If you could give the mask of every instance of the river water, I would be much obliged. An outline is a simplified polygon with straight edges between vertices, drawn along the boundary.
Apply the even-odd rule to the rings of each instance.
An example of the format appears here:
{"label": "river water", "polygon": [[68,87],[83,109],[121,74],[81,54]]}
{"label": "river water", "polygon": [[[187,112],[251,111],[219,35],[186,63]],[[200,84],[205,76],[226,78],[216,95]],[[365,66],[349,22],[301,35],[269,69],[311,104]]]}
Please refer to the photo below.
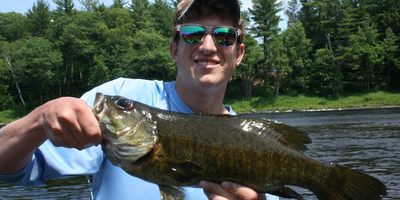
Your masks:
{"label": "river water", "polygon": [[[258,114],[245,115],[249,117],[273,119],[299,128],[308,132],[314,143],[308,145],[309,149],[305,153],[309,156],[317,160],[328,163],[332,162],[368,174],[377,178],[383,182],[387,187],[388,196],[383,199],[400,199],[400,109],[375,109],[371,110],[353,110],[321,112],[303,112]],[[81,176],[72,176],[59,179],[49,179],[45,185],[30,187],[23,187],[0,183],[0,199],[91,199],[90,181],[91,177]],[[306,199],[317,199],[310,191],[296,187],[292,187]]]}

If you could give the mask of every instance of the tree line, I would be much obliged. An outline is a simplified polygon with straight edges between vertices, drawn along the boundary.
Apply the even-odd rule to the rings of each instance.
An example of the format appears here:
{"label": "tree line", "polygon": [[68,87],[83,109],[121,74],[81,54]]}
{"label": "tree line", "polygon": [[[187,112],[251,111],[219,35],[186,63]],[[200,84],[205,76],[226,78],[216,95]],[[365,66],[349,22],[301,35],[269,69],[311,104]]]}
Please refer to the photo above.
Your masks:
{"label": "tree line", "polygon": [[[33,108],[47,101],[62,96],[79,96],[93,87],[119,77],[154,79],[170,81],[176,78],[176,66],[169,55],[169,42],[172,38],[173,20],[176,7],[180,0],[155,0],[151,3],[147,0],[133,0],[129,2],[122,0],[113,0],[112,5],[106,6],[97,0],[79,0],[82,8],[76,8],[72,0],[52,0],[56,5],[55,10],[50,10],[49,3],[44,0],[39,0],[24,14],[12,12],[0,14],[0,109],[18,106]],[[400,28],[399,0],[385,0],[378,2],[370,0],[321,0],[317,1],[311,0],[290,0],[285,13],[288,17],[288,28],[280,31],[278,24],[281,19],[277,12],[283,11],[283,4],[275,0],[252,0],[253,7],[242,12],[247,28],[245,39],[246,51],[243,61],[228,85],[227,96],[231,98],[245,97],[254,95],[303,94],[318,95],[328,97],[354,92],[377,91],[398,91],[400,84],[399,38],[396,34]]]}

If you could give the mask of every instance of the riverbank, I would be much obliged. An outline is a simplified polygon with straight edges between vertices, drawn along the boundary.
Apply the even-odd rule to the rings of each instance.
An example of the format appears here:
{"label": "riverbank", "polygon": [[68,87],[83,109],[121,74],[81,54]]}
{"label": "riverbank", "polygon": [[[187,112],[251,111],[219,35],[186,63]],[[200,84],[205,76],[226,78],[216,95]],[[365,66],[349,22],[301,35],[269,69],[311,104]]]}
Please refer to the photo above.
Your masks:
{"label": "riverbank", "polygon": [[254,110],[242,112],[236,112],[239,114],[245,114],[264,113],[278,113],[297,112],[314,112],[333,111],[350,110],[354,110],[373,109],[383,109],[400,108],[400,106],[394,105],[383,106],[379,105],[375,105],[371,106],[360,106],[341,108],[335,108],[315,109],[309,109],[285,110],[268,110],[260,111]]}
{"label": "riverbank", "polygon": [[335,98],[314,97],[302,95],[302,94],[295,96],[282,95],[277,97],[273,95],[270,97],[251,97],[240,99],[227,99],[224,103],[231,106],[237,113],[261,113],[284,112],[332,111],[339,110],[362,109],[396,108],[400,108],[400,94],[396,93],[374,92],[375,93],[357,94]]}
{"label": "riverbank", "polygon": [[[226,99],[224,103],[231,106],[235,112],[239,114],[258,113],[296,112],[334,111],[342,110],[361,109],[399,108],[400,108],[400,93],[373,92],[375,93],[355,94],[332,99],[321,97],[314,97],[306,96],[301,94],[296,96],[281,95],[277,97],[273,95],[269,97],[251,97],[239,99]],[[13,108],[4,111],[0,111],[0,126],[11,122],[23,117],[30,112],[19,108]]]}
{"label": "riverbank", "polygon": [[26,110],[23,109],[21,105],[21,108],[11,108],[6,110],[0,111],[0,127],[5,125],[8,123],[12,122],[21,118],[27,115],[30,111]]}

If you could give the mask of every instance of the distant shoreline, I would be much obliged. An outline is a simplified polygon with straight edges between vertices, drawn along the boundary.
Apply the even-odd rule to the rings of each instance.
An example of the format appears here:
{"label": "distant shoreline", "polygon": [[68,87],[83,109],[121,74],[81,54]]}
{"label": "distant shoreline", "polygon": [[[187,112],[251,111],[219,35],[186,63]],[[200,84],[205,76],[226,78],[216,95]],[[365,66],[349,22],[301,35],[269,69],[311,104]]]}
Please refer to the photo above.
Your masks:
{"label": "distant shoreline", "polygon": [[239,114],[248,114],[267,113],[282,113],[301,112],[319,112],[334,111],[353,110],[357,110],[376,109],[383,109],[400,108],[400,106],[396,105],[373,105],[371,106],[359,106],[340,108],[335,108],[315,109],[298,109],[278,110],[270,110],[258,111],[254,109],[250,110],[252,111],[236,112]]}
{"label": "distant shoreline", "polygon": [[[267,113],[282,113],[301,112],[318,112],[335,111],[352,110],[356,110],[375,109],[385,109],[400,108],[400,106],[396,105],[373,105],[371,106],[359,106],[340,108],[335,108],[315,109],[297,109],[277,110],[268,110],[260,111],[253,109],[251,111],[237,112],[235,113],[240,114],[257,114],[262,113],[260,114]],[[0,123],[0,128],[8,124],[10,123]]]}

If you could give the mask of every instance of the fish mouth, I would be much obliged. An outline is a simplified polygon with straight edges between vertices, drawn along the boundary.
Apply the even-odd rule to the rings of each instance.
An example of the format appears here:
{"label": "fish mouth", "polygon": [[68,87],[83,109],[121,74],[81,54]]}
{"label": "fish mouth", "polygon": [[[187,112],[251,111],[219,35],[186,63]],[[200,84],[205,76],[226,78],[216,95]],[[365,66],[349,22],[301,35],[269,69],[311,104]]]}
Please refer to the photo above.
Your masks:
{"label": "fish mouth", "polygon": [[101,116],[98,115],[102,112],[102,111],[104,108],[103,103],[105,99],[105,95],[104,95],[101,93],[96,93],[96,95],[94,103],[92,112],[96,117],[97,121],[98,119],[98,122]]}

